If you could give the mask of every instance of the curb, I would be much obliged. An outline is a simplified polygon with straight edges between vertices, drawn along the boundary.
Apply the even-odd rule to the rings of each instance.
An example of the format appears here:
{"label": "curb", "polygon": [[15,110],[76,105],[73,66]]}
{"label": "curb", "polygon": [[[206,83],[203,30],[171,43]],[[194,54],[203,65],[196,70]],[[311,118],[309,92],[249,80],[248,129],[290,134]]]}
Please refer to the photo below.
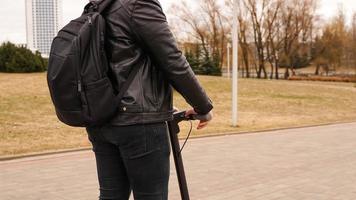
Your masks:
{"label": "curb", "polygon": [[[252,131],[238,132],[229,132],[218,134],[210,134],[204,135],[192,136],[188,139],[194,139],[192,140],[199,139],[217,137],[231,136],[235,135],[246,134],[258,134],[271,132],[276,131],[280,131],[292,129],[298,129],[309,128],[326,126],[337,125],[356,123],[356,121],[350,121],[348,122],[336,122],[313,125],[300,126],[290,127],[281,128],[269,129]],[[50,151],[35,153],[23,154],[12,156],[0,156],[0,162],[3,161],[7,161],[26,158],[37,157],[44,156],[61,154],[66,153],[71,153],[85,151],[91,150],[93,148],[90,146],[86,147],[76,148],[70,149],[66,149],[60,150]],[[179,139],[181,140],[185,140],[185,136]]]}
{"label": "curb", "polygon": [[[220,137],[237,135],[244,134],[256,134],[267,133],[276,131],[280,131],[292,129],[297,129],[310,128],[319,127],[336,125],[349,124],[356,123],[356,121],[346,121],[344,122],[336,122],[326,123],[314,125],[296,126],[280,128],[275,128],[260,130],[251,131],[233,132],[226,132],[219,134],[209,134],[194,136],[190,136],[190,139],[211,138],[209,137]],[[186,138],[180,138],[182,140]]]}
{"label": "curb", "polygon": [[36,153],[23,154],[12,156],[0,156],[0,162],[3,161],[7,161],[19,159],[27,158],[44,156],[60,154],[67,153],[71,153],[75,152],[86,151],[91,150],[91,147],[80,147],[82,148],[64,149],[62,150],[48,151]]}

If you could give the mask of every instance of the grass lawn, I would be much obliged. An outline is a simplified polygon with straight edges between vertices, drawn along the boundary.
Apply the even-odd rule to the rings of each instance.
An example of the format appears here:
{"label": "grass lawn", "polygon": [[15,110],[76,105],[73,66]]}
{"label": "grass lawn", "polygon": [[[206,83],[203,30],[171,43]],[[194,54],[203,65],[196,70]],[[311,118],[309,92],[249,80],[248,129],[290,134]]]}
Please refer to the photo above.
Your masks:
{"label": "grass lawn", "polygon": [[[193,137],[212,134],[223,134],[229,132],[241,132],[310,125],[314,125],[335,122],[341,122],[356,121],[356,89],[354,84],[346,83],[304,82],[241,79],[239,83],[239,128],[231,127],[231,87],[229,79],[218,77],[207,77],[201,76],[200,79],[214,103],[214,120],[208,128],[202,131],[193,130]],[[60,123],[55,116],[52,104],[50,100],[45,77],[45,73],[25,74],[8,74],[0,73],[0,156],[15,155],[53,150],[90,146],[85,130],[80,128],[71,128]],[[189,107],[182,98],[176,95],[175,105],[183,110]],[[183,123],[182,136],[188,131],[189,123]]]}

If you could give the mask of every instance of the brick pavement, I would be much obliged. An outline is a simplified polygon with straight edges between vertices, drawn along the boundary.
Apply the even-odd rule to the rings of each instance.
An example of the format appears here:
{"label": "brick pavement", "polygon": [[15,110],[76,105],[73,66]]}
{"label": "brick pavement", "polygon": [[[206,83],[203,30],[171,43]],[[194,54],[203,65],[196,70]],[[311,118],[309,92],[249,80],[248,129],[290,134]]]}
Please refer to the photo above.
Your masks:
{"label": "brick pavement", "polygon": [[[185,162],[192,200],[305,200],[356,200],[356,123],[344,124],[285,130],[248,134],[196,139],[190,140],[184,152]],[[94,157],[91,151],[84,151],[80,152],[69,153],[27,158],[0,162],[0,200],[95,200],[98,194]],[[170,194],[170,200],[179,200],[179,195],[175,173],[173,167],[171,171]]]}

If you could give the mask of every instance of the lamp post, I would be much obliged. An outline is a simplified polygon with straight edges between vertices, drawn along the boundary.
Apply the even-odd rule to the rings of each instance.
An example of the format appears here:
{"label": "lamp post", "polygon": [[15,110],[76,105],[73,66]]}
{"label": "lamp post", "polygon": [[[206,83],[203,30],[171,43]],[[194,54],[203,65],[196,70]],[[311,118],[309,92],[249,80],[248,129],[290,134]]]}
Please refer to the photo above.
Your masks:
{"label": "lamp post", "polygon": [[227,44],[227,76],[229,80],[231,77],[230,69],[231,65],[230,54],[231,45],[229,41]]}
{"label": "lamp post", "polygon": [[233,127],[237,127],[238,119],[238,12],[238,0],[234,0],[233,7],[234,7],[233,22],[233,34],[232,32],[233,40],[233,70],[232,89],[232,125]]}

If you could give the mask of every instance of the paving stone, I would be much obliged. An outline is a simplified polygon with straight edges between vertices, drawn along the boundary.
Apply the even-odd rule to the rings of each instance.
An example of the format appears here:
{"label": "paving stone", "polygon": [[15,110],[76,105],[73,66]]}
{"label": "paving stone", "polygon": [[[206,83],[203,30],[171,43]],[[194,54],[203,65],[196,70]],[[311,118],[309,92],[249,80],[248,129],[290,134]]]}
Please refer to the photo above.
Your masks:
{"label": "paving stone", "polygon": [[[237,135],[195,139],[190,140],[184,151],[184,161],[192,200],[311,200],[352,200],[356,198],[356,123],[343,124],[294,129]],[[0,162],[0,200],[15,200],[19,199],[34,200],[44,199],[49,200],[93,200],[98,199],[98,190],[94,154],[90,151],[68,153],[26,158]],[[169,200],[176,200],[180,199],[173,161],[172,162],[169,193]]]}

